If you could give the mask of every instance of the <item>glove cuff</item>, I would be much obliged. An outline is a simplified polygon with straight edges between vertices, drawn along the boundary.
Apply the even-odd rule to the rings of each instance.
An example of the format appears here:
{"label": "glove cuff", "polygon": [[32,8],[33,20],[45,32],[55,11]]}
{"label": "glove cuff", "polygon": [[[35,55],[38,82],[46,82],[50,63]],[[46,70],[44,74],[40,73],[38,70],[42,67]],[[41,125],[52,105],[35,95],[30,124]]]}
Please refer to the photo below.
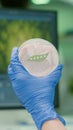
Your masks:
{"label": "glove cuff", "polygon": [[61,124],[66,125],[66,123],[64,119],[59,115],[54,111],[56,110],[52,110],[54,109],[50,107],[46,110],[42,111],[42,110],[37,113],[35,111],[32,115],[32,117],[35,122],[36,126],[37,126],[38,130],[41,130],[42,126],[44,123],[44,122],[56,119],[58,119],[63,123]]}

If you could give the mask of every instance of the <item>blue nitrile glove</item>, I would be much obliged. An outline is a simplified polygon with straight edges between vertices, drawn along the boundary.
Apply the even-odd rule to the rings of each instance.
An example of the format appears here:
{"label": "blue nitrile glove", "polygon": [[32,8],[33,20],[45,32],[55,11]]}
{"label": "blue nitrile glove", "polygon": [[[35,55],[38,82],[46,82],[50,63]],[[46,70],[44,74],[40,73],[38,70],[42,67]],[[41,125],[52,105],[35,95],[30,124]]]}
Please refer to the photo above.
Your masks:
{"label": "blue nitrile glove", "polygon": [[65,126],[65,122],[63,118],[58,115],[55,111],[53,101],[54,103],[55,87],[59,80],[61,76],[62,69],[62,65],[60,64],[52,73],[47,76],[38,78],[38,77],[33,76],[27,72],[27,70],[23,67],[18,58],[18,49],[17,47],[13,49],[11,57],[10,65],[8,67],[8,73],[12,83],[13,88],[17,96],[21,102],[22,104],[32,116],[33,120],[34,120],[36,125],[38,129],[39,130],[41,130],[41,128],[44,122],[48,120],[52,120],[56,118],[58,118]]}

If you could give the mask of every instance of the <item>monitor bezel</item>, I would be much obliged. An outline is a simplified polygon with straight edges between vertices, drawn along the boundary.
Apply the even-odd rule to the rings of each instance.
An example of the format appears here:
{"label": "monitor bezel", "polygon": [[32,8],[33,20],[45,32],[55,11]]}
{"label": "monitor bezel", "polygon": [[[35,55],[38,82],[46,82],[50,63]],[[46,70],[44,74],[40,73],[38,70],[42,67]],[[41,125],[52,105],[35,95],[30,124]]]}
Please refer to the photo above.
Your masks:
{"label": "monitor bezel", "polygon": [[[35,20],[44,21],[50,21],[52,26],[51,25],[52,37],[52,42],[53,44],[56,48],[58,51],[58,42],[57,27],[57,12],[55,11],[50,11],[36,10],[31,10],[17,9],[0,9],[0,17],[1,21],[2,19],[17,20],[21,19],[22,20],[30,20],[31,21],[32,20],[37,21]],[[58,86],[59,86],[58,84],[56,88],[55,101],[55,107],[59,107],[59,91]],[[0,106],[0,109],[14,109],[17,108],[15,109],[19,108],[23,108],[23,107],[19,105],[20,106]]]}

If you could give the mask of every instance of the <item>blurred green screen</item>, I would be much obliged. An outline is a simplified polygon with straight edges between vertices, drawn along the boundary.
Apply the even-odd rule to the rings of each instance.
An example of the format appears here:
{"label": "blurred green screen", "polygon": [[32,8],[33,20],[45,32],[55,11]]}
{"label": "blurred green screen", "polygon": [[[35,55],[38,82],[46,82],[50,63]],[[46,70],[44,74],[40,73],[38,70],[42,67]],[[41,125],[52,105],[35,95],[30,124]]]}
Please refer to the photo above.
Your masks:
{"label": "blurred green screen", "polygon": [[10,56],[12,48],[16,46],[18,46],[18,47],[25,41],[32,38],[43,38],[49,41],[52,41],[51,32],[51,28],[50,23],[44,21],[40,22],[42,21],[32,21],[16,20],[0,20],[0,74],[7,73],[7,68],[10,60]]}

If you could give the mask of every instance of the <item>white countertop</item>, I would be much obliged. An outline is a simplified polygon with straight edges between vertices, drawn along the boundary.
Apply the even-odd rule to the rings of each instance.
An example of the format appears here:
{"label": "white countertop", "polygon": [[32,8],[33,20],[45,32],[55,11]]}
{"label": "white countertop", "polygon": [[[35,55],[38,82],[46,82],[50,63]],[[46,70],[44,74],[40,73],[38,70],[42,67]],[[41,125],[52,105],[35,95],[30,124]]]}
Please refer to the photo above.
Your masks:
{"label": "white countertop", "polygon": [[[17,109],[13,110],[0,110],[0,130],[37,130],[36,126],[35,125],[30,114],[24,109]],[[73,128],[73,115],[63,115],[63,116],[67,123],[67,127],[66,125],[67,130],[72,130]]]}

